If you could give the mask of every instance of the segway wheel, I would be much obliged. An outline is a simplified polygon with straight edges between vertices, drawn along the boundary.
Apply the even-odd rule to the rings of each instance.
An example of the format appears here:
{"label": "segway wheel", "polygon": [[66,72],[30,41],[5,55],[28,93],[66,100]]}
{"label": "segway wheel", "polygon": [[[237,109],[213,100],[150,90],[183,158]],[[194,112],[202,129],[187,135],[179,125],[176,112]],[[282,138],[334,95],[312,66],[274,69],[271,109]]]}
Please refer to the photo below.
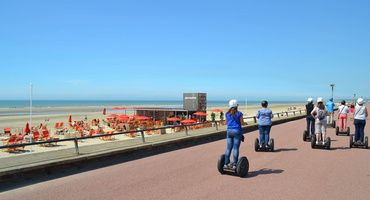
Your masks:
{"label": "segway wheel", "polygon": [[339,127],[337,125],[335,131],[336,135],[340,134],[339,133]]}
{"label": "segway wheel", "polygon": [[316,144],[316,137],[313,135],[311,138],[311,148],[315,148]]}
{"label": "segway wheel", "polygon": [[333,120],[332,125],[333,128],[337,127],[336,126],[336,122],[337,121]]}
{"label": "segway wheel", "polygon": [[353,138],[354,140],[353,135],[350,136],[350,140],[349,145],[351,149],[353,146]]}
{"label": "segway wheel", "polygon": [[218,170],[221,174],[225,174],[225,170],[224,172],[223,167],[225,164],[225,155],[223,155],[225,154],[221,155],[218,161]]}
{"label": "segway wheel", "polygon": [[259,149],[259,139],[257,138],[256,137],[254,145],[256,153]]}
{"label": "segway wheel", "polygon": [[272,137],[270,140],[270,149],[268,149],[272,152],[274,152],[274,140]]}
{"label": "segway wheel", "polygon": [[238,176],[243,177],[244,177],[248,174],[249,168],[249,162],[247,158],[245,157],[241,157],[238,161],[236,168],[236,172]]}
{"label": "segway wheel", "polygon": [[304,130],[303,135],[303,141],[306,141],[307,136],[308,138],[308,134],[307,130]]}
{"label": "segway wheel", "polygon": [[350,134],[350,127],[347,127],[347,128],[346,132],[348,137]]}
{"label": "segway wheel", "polygon": [[365,147],[364,145],[365,149],[368,149],[368,137],[366,136],[364,140],[365,142],[364,141],[365,145],[364,143]]}
{"label": "segway wheel", "polygon": [[327,137],[325,145],[326,147],[326,149],[330,150],[331,142],[331,138],[329,137]]}

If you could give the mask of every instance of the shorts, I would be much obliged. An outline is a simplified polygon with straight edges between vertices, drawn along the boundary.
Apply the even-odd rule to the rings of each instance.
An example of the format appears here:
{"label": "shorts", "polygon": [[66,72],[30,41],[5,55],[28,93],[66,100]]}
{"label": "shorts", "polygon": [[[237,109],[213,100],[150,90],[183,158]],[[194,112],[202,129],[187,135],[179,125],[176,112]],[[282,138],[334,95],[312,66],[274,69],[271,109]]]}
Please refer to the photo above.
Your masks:
{"label": "shorts", "polygon": [[326,130],[327,122],[326,118],[325,120],[321,120],[317,119],[315,121],[315,134],[326,134]]}

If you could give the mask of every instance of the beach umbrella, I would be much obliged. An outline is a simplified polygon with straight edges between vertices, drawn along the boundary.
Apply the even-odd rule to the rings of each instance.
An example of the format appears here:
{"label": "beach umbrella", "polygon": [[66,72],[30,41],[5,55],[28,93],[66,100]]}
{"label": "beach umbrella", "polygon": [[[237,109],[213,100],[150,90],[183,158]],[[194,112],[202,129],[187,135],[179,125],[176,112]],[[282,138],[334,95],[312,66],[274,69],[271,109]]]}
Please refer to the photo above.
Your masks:
{"label": "beach umbrella", "polygon": [[170,117],[172,118],[167,118],[167,121],[180,121],[182,120],[176,117]]}
{"label": "beach umbrella", "polygon": [[138,120],[146,120],[151,119],[149,117],[145,116],[139,116],[135,118]]}
{"label": "beach umbrella", "polygon": [[116,107],[112,108],[110,109],[112,110],[120,110],[120,108]]}
{"label": "beach umbrella", "polygon": [[194,123],[197,121],[190,119],[184,119],[186,120],[182,120],[181,123],[188,124]]}
{"label": "beach umbrella", "polygon": [[109,118],[113,118],[119,116],[116,114],[112,114],[107,116]]}
{"label": "beach umbrella", "polygon": [[222,110],[216,109],[217,110],[212,110],[212,112],[224,112]]}
{"label": "beach umbrella", "polygon": [[106,108],[104,108],[103,111],[103,115],[106,115]]}
{"label": "beach umbrella", "polygon": [[70,114],[68,121],[69,122],[71,123],[72,121],[72,116]]}
{"label": "beach umbrella", "polygon": [[203,112],[196,112],[192,114],[195,115],[204,116],[209,115]]}
{"label": "beach umbrella", "polygon": [[123,110],[127,109],[128,108],[122,107],[118,109]]}
{"label": "beach umbrella", "polygon": [[25,134],[26,133],[30,133],[31,132],[29,127],[29,123],[26,123],[26,125],[24,129]]}
{"label": "beach umbrella", "polygon": [[117,117],[117,120],[127,120],[130,119],[126,116],[121,116],[121,115]]}

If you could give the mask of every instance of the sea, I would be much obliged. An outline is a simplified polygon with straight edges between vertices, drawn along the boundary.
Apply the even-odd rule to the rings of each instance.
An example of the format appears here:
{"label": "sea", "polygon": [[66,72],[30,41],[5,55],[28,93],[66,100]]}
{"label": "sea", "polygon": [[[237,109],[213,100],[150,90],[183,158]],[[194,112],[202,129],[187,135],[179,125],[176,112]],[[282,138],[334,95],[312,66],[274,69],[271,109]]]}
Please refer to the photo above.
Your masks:
{"label": "sea", "polygon": [[[32,100],[32,107],[39,108],[65,107],[107,107],[107,108],[115,106],[130,107],[141,107],[147,105],[158,107],[181,108],[183,107],[183,100]],[[9,108],[30,108],[31,102],[30,100],[0,100],[0,109]],[[228,100],[223,101],[221,100],[208,100],[207,103],[207,107],[219,107],[228,106]],[[306,103],[301,101],[269,101],[269,104],[279,104],[302,103]],[[239,105],[257,105],[261,103],[260,101],[239,101]]]}

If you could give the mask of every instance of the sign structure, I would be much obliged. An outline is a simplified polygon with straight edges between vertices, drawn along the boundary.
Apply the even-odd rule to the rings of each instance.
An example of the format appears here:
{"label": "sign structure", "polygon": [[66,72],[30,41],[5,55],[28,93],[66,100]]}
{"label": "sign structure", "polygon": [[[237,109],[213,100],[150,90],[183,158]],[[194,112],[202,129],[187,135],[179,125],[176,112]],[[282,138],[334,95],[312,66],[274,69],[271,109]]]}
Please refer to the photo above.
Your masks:
{"label": "sign structure", "polygon": [[192,111],[199,111],[206,112],[207,106],[207,102],[206,93],[184,93],[183,96],[183,107],[185,110]]}

